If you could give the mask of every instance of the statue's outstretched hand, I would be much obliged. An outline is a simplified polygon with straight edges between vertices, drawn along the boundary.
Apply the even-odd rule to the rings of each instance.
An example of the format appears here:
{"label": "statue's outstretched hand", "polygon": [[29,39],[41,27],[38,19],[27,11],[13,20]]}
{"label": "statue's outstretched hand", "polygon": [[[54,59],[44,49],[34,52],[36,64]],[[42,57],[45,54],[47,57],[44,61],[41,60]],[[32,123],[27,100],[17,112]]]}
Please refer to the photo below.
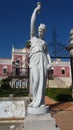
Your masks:
{"label": "statue's outstretched hand", "polygon": [[41,3],[39,2],[37,2],[37,7],[34,9],[39,13],[41,9]]}

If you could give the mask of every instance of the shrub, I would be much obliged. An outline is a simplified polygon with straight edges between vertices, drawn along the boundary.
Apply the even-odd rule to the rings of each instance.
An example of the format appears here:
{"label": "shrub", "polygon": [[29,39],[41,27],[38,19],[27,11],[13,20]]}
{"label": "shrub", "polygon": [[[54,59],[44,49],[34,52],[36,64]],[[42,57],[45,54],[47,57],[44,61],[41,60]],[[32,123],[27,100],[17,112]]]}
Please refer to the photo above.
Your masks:
{"label": "shrub", "polygon": [[14,97],[27,96],[28,96],[29,92],[29,90],[27,89],[15,88],[6,88],[8,89],[4,88],[0,88],[0,97],[7,97],[11,94],[13,94]]}
{"label": "shrub", "polygon": [[56,100],[57,101],[72,101],[71,91],[72,93],[71,88],[47,88],[46,91],[46,95]]}
{"label": "shrub", "polygon": [[10,78],[8,77],[6,78],[1,80],[0,84],[2,89],[6,89],[11,87],[9,83],[10,83]]}
{"label": "shrub", "polygon": [[71,94],[60,94],[57,96],[57,100],[60,101],[72,101],[72,97]]}
{"label": "shrub", "polygon": [[14,97],[27,96],[28,96],[29,92],[30,91],[26,88],[27,89],[17,88],[13,88],[12,91],[12,95],[13,93]]}

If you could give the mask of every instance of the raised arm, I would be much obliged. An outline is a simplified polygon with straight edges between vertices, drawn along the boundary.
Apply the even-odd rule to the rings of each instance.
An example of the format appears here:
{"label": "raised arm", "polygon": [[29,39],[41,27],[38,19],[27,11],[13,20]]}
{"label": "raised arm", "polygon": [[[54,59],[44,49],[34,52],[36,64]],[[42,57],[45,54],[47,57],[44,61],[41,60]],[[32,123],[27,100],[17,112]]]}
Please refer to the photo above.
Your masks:
{"label": "raised arm", "polygon": [[39,2],[37,2],[37,6],[34,10],[32,14],[31,19],[30,32],[30,38],[36,36],[36,30],[35,26],[36,18],[37,13],[40,11],[41,7],[41,3]]}

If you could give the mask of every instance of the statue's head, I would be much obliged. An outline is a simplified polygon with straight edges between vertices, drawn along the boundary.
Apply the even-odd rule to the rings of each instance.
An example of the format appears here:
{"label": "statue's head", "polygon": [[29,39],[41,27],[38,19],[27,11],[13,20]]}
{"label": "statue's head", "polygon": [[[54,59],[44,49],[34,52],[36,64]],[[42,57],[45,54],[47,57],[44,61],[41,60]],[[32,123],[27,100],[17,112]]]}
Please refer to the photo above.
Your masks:
{"label": "statue's head", "polygon": [[46,31],[46,25],[41,23],[38,28],[38,34],[41,39],[43,39],[45,31]]}

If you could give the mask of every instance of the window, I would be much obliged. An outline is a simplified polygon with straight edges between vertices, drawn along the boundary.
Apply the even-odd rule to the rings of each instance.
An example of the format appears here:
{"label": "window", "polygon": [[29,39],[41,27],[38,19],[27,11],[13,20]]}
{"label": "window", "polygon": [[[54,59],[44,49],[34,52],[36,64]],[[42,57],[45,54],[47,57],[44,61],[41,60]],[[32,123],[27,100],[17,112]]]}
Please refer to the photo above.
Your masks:
{"label": "window", "polygon": [[7,66],[3,66],[3,71],[2,69],[3,74],[7,74]]}
{"label": "window", "polygon": [[65,72],[65,68],[62,68],[61,71],[61,72],[64,76]]}
{"label": "window", "polygon": [[20,68],[17,68],[16,66],[16,75],[20,75]]}
{"label": "window", "polygon": [[6,74],[7,72],[7,68],[3,68],[3,73]]}
{"label": "window", "polygon": [[20,60],[16,60],[16,63],[20,64]]}
{"label": "window", "polygon": [[20,88],[20,81],[17,80],[15,83],[16,88]]}
{"label": "window", "polygon": [[13,61],[12,64],[13,66],[15,63],[15,61]]}
{"label": "window", "polygon": [[65,70],[62,70],[62,74],[65,74]]}
{"label": "window", "polygon": [[26,81],[24,80],[21,82],[22,88],[26,88]]}
{"label": "window", "polygon": [[17,59],[16,62],[16,75],[20,75],[20,60]]}

